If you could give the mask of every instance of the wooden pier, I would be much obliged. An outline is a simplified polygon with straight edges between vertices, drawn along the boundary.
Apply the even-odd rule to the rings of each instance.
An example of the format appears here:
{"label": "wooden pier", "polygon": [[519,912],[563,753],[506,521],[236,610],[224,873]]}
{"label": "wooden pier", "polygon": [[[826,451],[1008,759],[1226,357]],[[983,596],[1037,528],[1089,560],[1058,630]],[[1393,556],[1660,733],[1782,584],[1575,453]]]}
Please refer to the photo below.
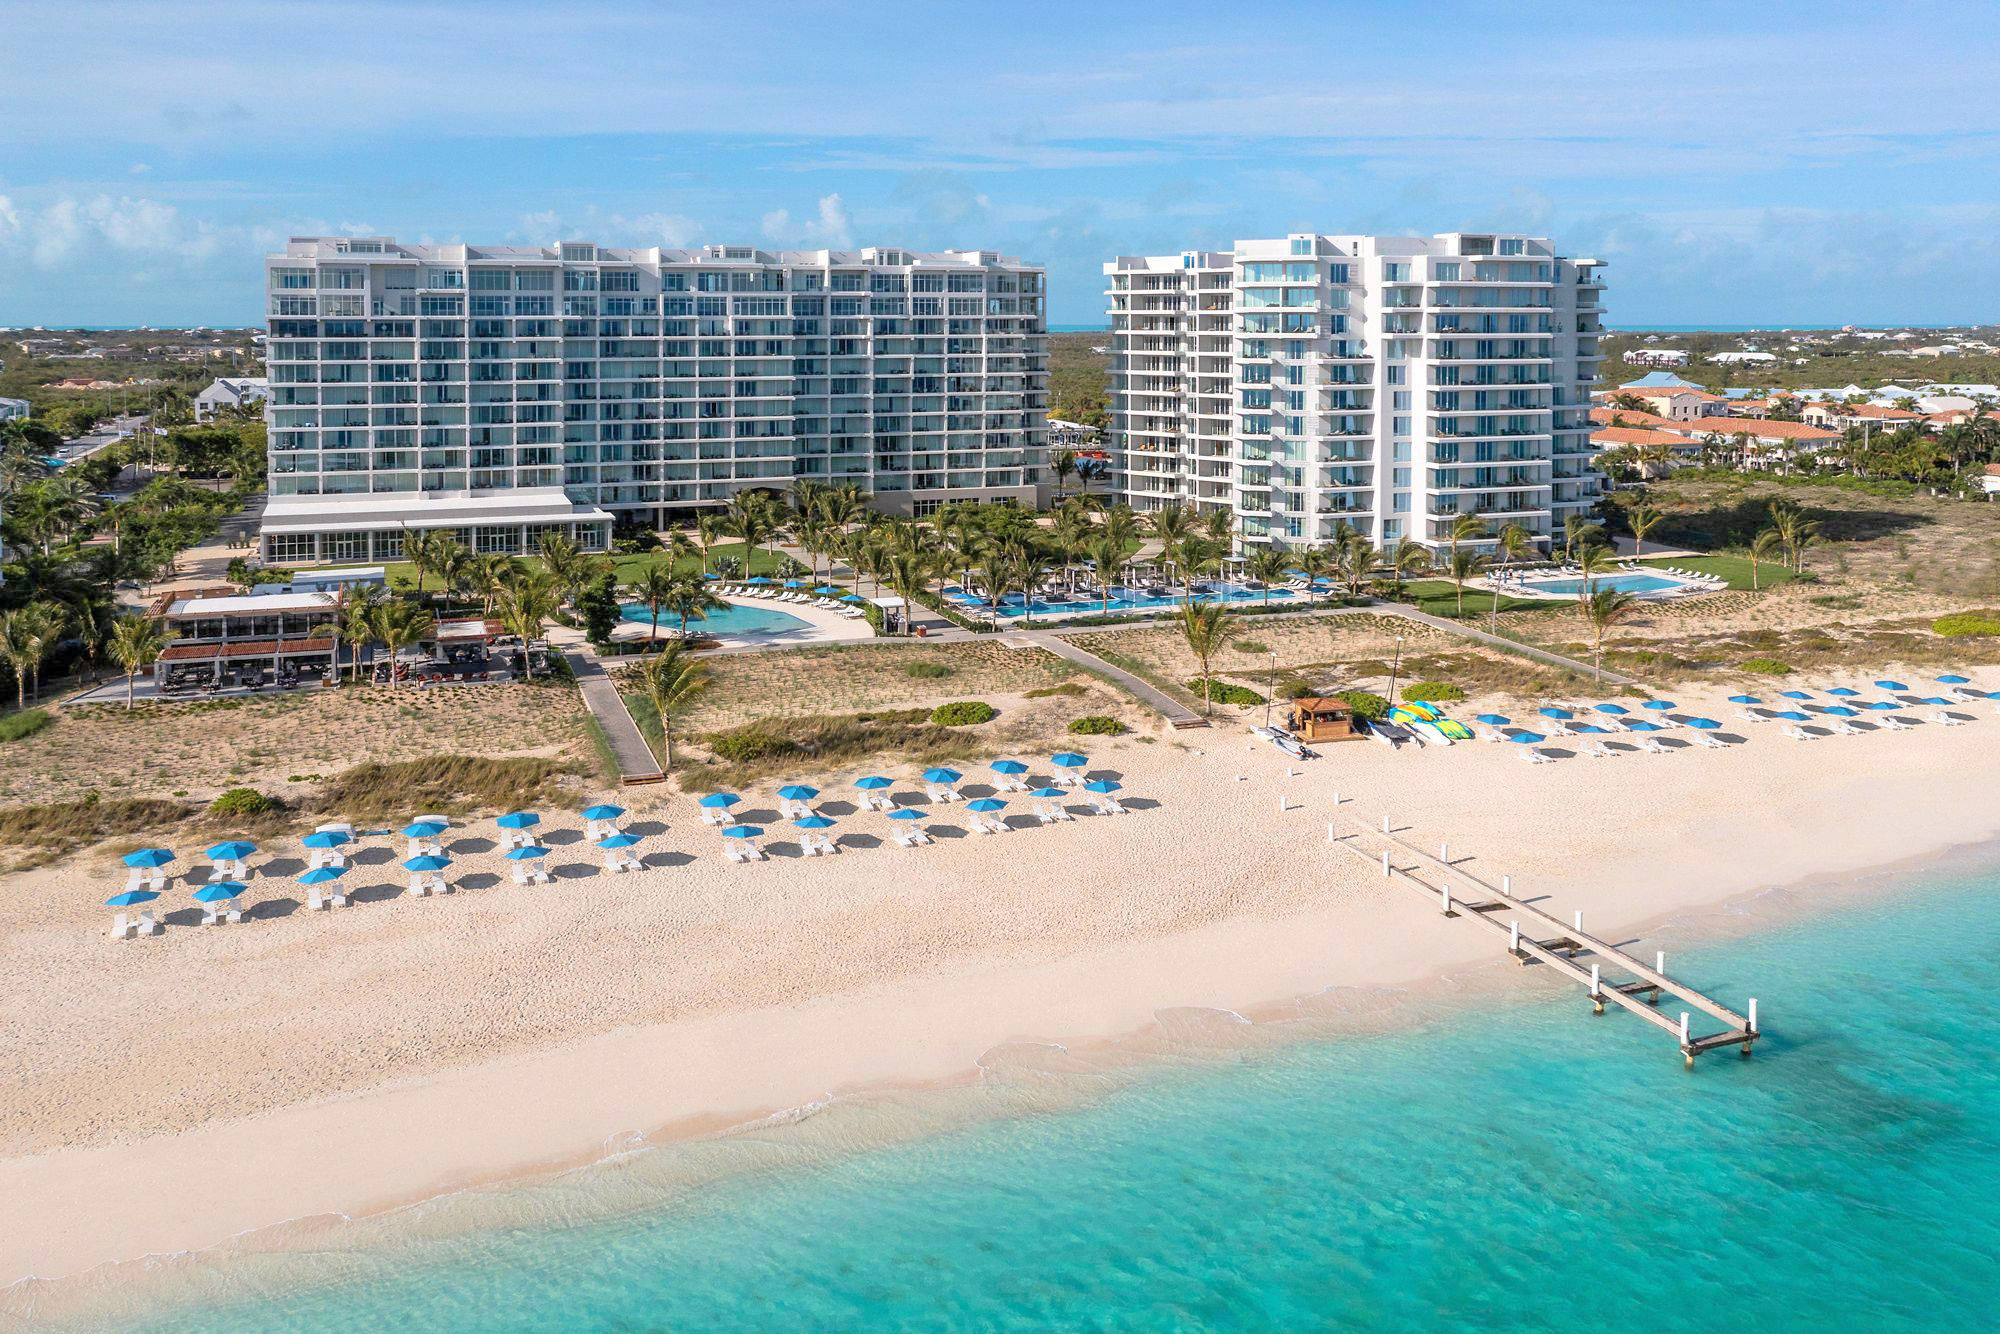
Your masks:
{"label": "wooden pier", "polygon": [[[1581,911],[1567,923],[1545,909],[1514,897],[1508,876],[1498,886],[1450,861],[1448,845],[1435,856],[1397,836],[1386,814],[1378,830],[1352,821],[1327,823],[1327,841],[1378,867],[1384,877],[1411,887],[1445,916],[1482,923],[1507,939],[1506,950],[1522,964],[1538,963],[1583,986],[1597,1016],[1614,1004],[1673,1037],[1691,1070],[1697,1054],[1734,1046],[1747,1058],[1760,1034],[1755,997],[1748,1001],[1748,1013],[1742,1015],[1665,972],[1665,953],[1657,953],[1652,965],[1582,930]],[[1697,1011],[1725,1025],[1720,1031],[1694,1033],[1691,1012]],[[1688,1006],[1674,1019],[1660,1009],[1662,995]]]}

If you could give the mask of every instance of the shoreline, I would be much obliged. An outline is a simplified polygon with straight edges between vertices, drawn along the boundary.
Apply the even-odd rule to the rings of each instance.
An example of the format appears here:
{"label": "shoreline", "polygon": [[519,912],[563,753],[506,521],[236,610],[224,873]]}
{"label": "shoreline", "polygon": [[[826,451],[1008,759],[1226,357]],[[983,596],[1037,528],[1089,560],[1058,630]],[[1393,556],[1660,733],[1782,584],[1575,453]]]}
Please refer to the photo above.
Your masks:
{"label": "shoreline", "polygon": [[[955,1088],[984,1079],[983,1063],[1012,1049],[1134,1053],[1142,1065],[1173,1017],[1206,1010],[1282,1042],[1292,1021],[1347,1006],[1400,1029],[1430,996],[1561,995],[1529,974],[1497,969],[1487,933],[1456,931],[1401,890],[1368,897],[1365,875],[1310,863],[1303,911],[1241,910],[1177,930],[1036,959],[974,954],[865,987],[660,1023],[630,1025],[236,1118],[212,1118],[188,1131],[0,1159],[0,1197],[11,1215],[41,1217],[39,1235],[0,1246],[0,1285],[57,1301],[63,1289],[212,1248],[253,1246],[259,1233],[382,1216],[444,1197],[556,1178],[635,1150],[731,1136],[875,1092]],[[1732,904],[1827,888],[1884,885],[1962,855],[1985,856],[2000,824],[1971,794],[1985,789],[1974,767],[2000,777],[2000,763],[1966,744],[1970,729],[1864,741],[1880,751],[1905,741],[1904,761],[1942,745],[1971,758],[1952,793],[1919,793],[1921,811],[1871,828],[1836,799],[1885,781],[1885,775],[1808,766],[1782,839],[1767,825],[1761,854],[1741,855],[1719,829],[1711,851],[1672,837],[1673,863],[1642,839],[1609,862],[1571,855],[1530,871],[1557,903],[1589,906],[1597,931],[1660,933],[1690,915],[1715,918]],[[1169,758],[1219,782],[1222,769],[1249,771],[1230,795],[1257,803],[1283,786],[1281,756],[1240,752],[1224,734],[1205,756]],[[1433,800],[1413,836],[1449,835],[1489,870],[1523,867],[1524,851],[1438,824]],[[1656,773],[1714,778],[1718,751],[1659,760]],[[1755,733],[1755,749],[1788,755],[1806,749]],[[1325,817],[1294,809],[1291,824],[1309,838]],[[1158,810],[1137,813],[1115,831],[1175,817]],[[1305,778],[1346,787],[1325,761]],[[883,850],[830,860],[850,864],[901,854]],[[1118,762],[1156,762],[1128,746]],[[1015,846],[1042,835],[1066,830],[1018,831]],[[1578,1041],[1632,1041],[1611,1031]],[[1862,845],[1890,854],[1862,862]],[[1782,1008],[1765,1011],[1782,1031]]]}

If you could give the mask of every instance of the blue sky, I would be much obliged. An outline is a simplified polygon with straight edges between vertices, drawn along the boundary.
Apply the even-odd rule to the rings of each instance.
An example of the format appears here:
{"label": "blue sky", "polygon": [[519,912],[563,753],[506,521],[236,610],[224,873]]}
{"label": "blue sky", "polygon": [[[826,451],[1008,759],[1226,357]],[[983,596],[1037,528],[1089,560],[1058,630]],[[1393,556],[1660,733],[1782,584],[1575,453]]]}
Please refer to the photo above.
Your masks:
{"label": "blue sky", "polygon": [[353,232],[433,240],[1000,248],[1051,268],[1053,323],[1102,323],[1100,263],[1115,253],[1161,253],[1289,232],[1528,230],[1607,261],[1613,323],[1964,323],[1999,319],[2000,45],[1983,5],[1729,3],[1103,4],[700,4],[198,0],[187,5],[79,0],[0,0],[0,324],[248,323],[258,319],[260,258],[290,235]]}

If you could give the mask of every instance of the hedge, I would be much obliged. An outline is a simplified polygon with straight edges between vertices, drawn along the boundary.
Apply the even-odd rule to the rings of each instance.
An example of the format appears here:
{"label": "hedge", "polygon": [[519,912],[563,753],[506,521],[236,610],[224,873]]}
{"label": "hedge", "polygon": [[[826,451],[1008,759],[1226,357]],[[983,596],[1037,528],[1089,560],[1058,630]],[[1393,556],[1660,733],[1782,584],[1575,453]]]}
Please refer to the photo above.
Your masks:
{"label": "hedge", "polygon": [[53,721],[51,715],[43,708],[31,708],[0,717],[0,742],[19,740],[41,731]]}
{"label": "hedge", "polygon": [[1376,720],[1385,717],[1390,707],[1389,701],[1383,696],[1370,692],[1358,690],[1351,690],[1338,693],[1336,697],[1345,703],[1356,716],[1365,720]]}
{"label": "hedge", "polygon": [[1110,736],[1122,735],[1129,731],[1128,727],[1116,718],[1105,715],[1086,715],[1073,720],[1068,726],[1068,731],[1075,734]]}
{"label": "hedge", "polygon": [[[1209,682],[1208,702],[1247,707],[1259,705],[1265,702],[1264,696],[1248,688],[1219,680],[1213,679]],[[1187,687],[1199,698],[1202,694],[1202,681],[1197,678],[1186,683]]]}
{"label": "hedge", "polygon": [[1947,615],[1934,620],[1931,627],[1934,632],[1944,637],[1975,637],[2000,635],[2000,612],[1990,611],[1974,611]]}
{"label": "hedge", "polygon": [[1793,670],[1788,663],[1769,657],[1754,657],[1744,661],[1741,665],[1742,670],[1760,674],[1779,676],[1790,674]]}
{"label": "hedge", "polygon": [[935,725],[947,727],[976,725],[991,721],[996,715],[995,710],[983,701],[973,700],[962,700],[939,705],[930,713],[930,721]]}
{"label": "hedge", "polygon": [[275,798],[246,787],[235,787],[222,792],[211,802],[208,809],[212,814],[232,816],[247,816],[263,814],[283,808],[283,803]]}
{"label": "hedge", "polygon": [[1413,683],[1404,689],[1402,695],[1405,702],[1420,703],[1459,702],[1466,698],[1465,691],[1456,685],[1438,681],[1424,681]]}

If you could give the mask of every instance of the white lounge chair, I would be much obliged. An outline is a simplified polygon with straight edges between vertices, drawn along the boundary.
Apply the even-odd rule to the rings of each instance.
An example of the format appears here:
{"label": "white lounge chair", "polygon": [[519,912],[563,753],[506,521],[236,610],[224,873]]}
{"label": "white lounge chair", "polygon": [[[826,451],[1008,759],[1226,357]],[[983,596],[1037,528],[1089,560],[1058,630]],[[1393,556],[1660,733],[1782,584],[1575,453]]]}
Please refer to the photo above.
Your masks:
{"label": "white lounge chair", "polygon": [[1986,692],[1962,686],[1952,688],[1948,693],[1951,697],[1960,702],[1967,703],[1983,702],[1990,698]]}
{"label": "white lounge chair", "polygon": [[1523,748],[1522,752],[1524,760],[1529,763],[1544,764],[1553,762],[1553,757],[1545,754],[1539,749],[1531,745]]}
{"label": "white lounge chair", "polygon": [[1839,719],[1830,724],[1835,734],[1848,736],[1863,735],[1862,731],[1846,719]]}
{"label": "white lounge chair", "polygon": [[814,814],[813,809],[807,801],[787,799],[781,801],[781,813],[787,818],[808,818]]}
{"label": "white lounge chair", "polygon": [[1011,775],[999,776],[997,783],[999,790],[1011,792],[1022,792],[1030,790],[1028,785],[1020,777]]}
{"label": "white lounge chair", "polygon": [[643,869],[643,863],[624,849],[605,849],[604,854],[604,864],[607,872],[616,873]]}
{"label": "white lounge chair", "polygon": [[550,881],[547,871],[540,867],[516,863],[513,869],[513,879],[516,884],[525,885],[531,883],[546,884]]}
{"label": "white lounge chair", "polygon": [[934,840],[921,828],[912,827],[908,829],[900,829],[892,833],[892,839],[901,846],[914,847],[931,844]]}
{"label": "white lounge chair", "polygon": [[955,802],[961,799],[958,790],[952,786],[941,784],[928,785],[927,792],[932,801],[943,803]]}
{"label": "white lounge chair", "polygon": [[200,925],[211,926],[229,923],[239,923],[242,919],[241,909],[231,904],[203,904],[203,913]]}
{"label": "white lounge chair", "polygon": [[730,840],[725,842],[724,851],[727,858],[734,862],[748,862],[766,859],[766,854],[758,847],[745,841]]}
{"label": "white lounge chair", "polygon": [[322,867],[346,867],[346,862],[344,856],[339,849],[313,849],[308,863],[311,869],[318,869]]}
{"label": "white lounge chair", "polygon": [[153,909],[149,907],[140,910],[133,924],[134,933],[139,936],[147,936],[161,934],[162,926]]}
{"label": "white lounge chair", "polygon": [[1942,726],[1961,726],[1966,721],[1949,713],[1942,709],[1938,709],[1931,716],[1930,721]]}
{"label": "white lounge chair", "polygon": [[894,810],[894,802],[881,792],[871,791],[863,793],[861,800],[862,808],[883,812]]}
{"label": "white lounge chair", "polygon": [[1883,717],[1879,720],[1881,725],[1885,728],[1898,731],[1915,730],[1915,725],[1900,716],[1891,714]]}
{"label": "white lounge chair", "polygon": [[701,808],[700,819],[703,824],[714,826],[726,826],[734,823],[734,817],[728,810],[720,808]]}
{"label": "white lounge chair", "polygon": [[1728,744],[1706,731],[1695,731],[1690,734],[1690,739],[1693,744],[1712,749],[1728,749]]}
{"label": "white lounge chair", "polygon": [[1818,739],[1818,734],[1806,730],[1796,725],[1788,724],[1783,730],[1784,735],[1793,739],[1803,741],[1810,741]]}
{"label": "white lounge chair", "polygon": [[1749,707],[1744,707],[1737,712],[1737,717],[1743,721],[1753,723],[1761,723],[1770,721],[1769,717]]}
{"label": "white lounge chair", "polygon": [[135,925],[126,912],[119,912],[115,917],[110,933],[113,939],[130,939],[137,933]]}
{"label": "white lounge chair", "polygon": [[1611,750],[1603,741],[1595,741],[1587,749],[1585,753],[1594,758],[1615,758],[1618,752]]}
{"label": "white lounge chair", "polygon": [[1639,749],[1649,754],[1667,754],[1672,753],[1656,738],[1648,736],[1641,739],[1637,744]]}

